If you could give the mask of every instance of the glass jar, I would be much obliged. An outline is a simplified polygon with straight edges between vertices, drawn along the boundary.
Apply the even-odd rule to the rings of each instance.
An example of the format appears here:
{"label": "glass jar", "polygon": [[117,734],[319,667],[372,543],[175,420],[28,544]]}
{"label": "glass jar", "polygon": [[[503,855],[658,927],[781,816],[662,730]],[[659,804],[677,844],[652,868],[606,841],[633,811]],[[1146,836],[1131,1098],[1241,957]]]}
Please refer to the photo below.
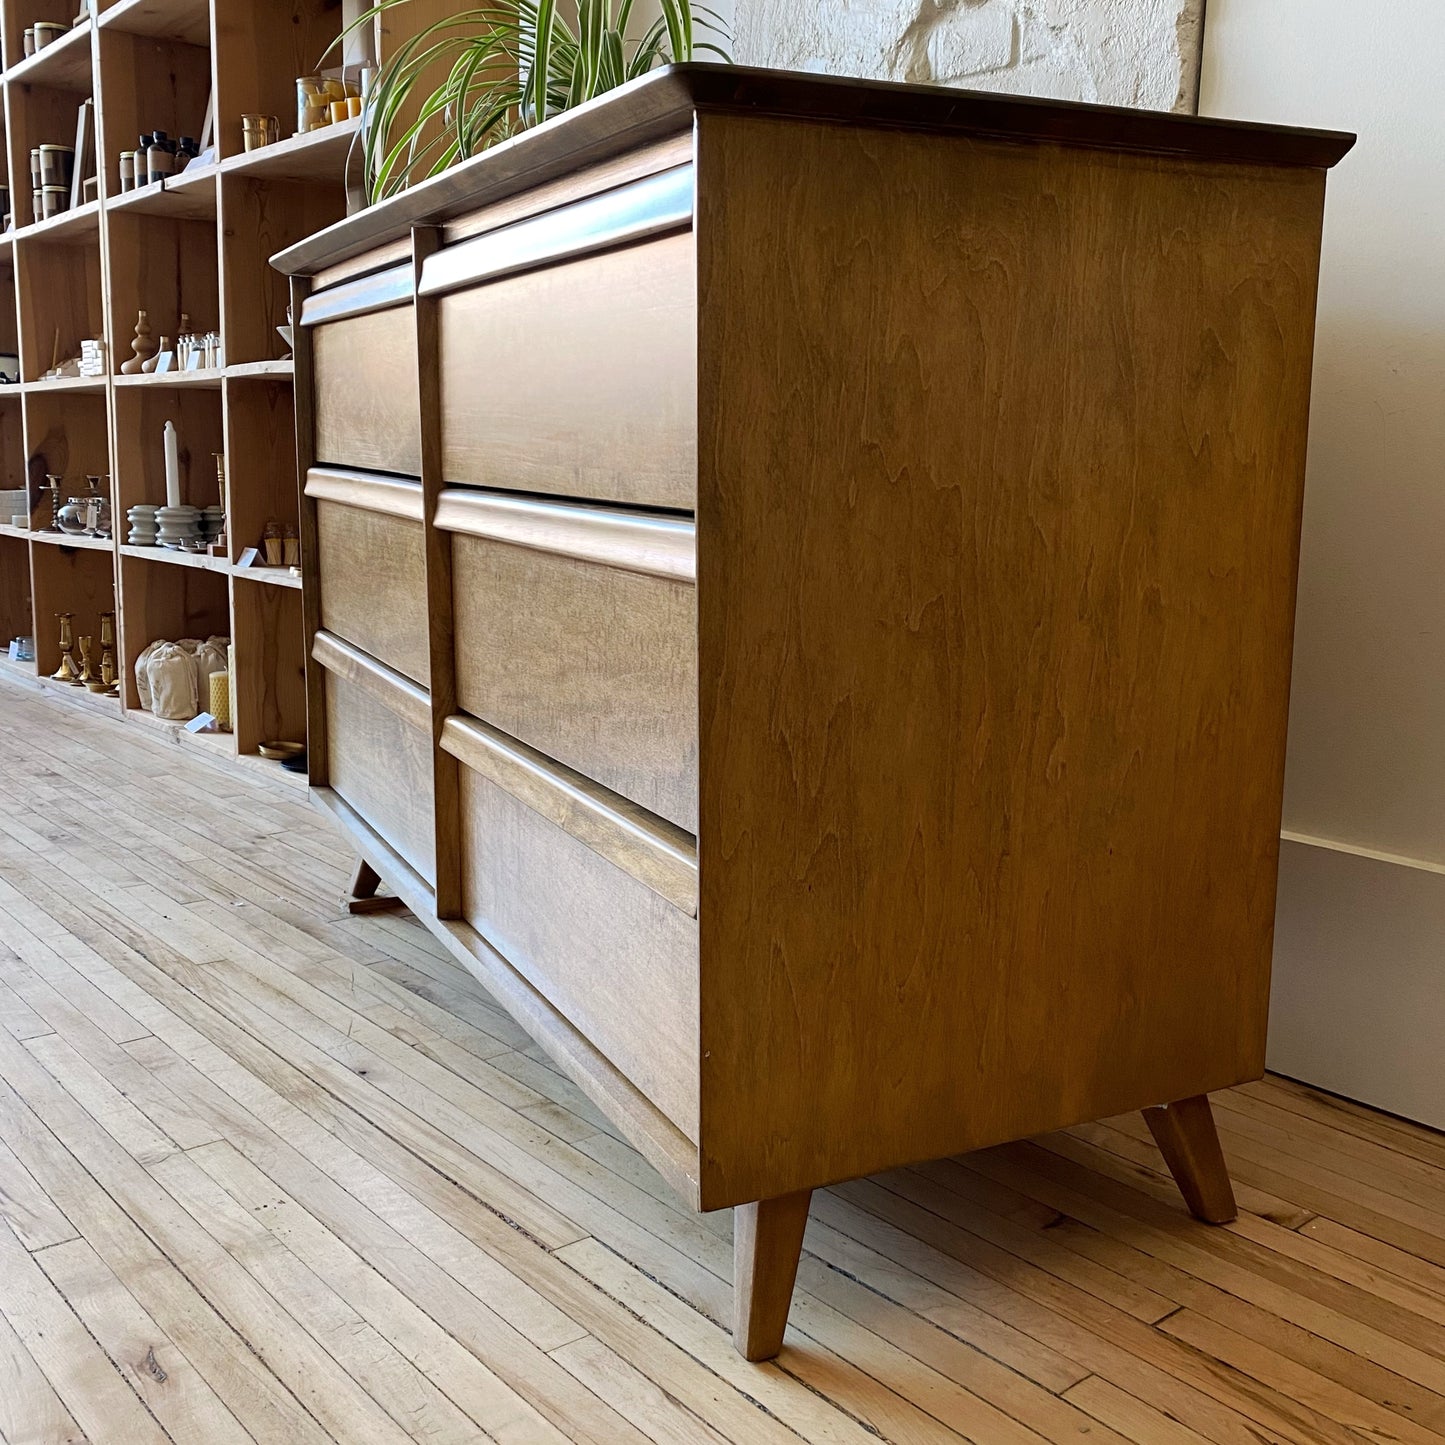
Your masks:
{"label": "glass jar", "polygon": [[330,123],[330,102],[329,83],[324,76],[299,76],[296,81],[297,113],[297,134],[303,134],[321,128]]}

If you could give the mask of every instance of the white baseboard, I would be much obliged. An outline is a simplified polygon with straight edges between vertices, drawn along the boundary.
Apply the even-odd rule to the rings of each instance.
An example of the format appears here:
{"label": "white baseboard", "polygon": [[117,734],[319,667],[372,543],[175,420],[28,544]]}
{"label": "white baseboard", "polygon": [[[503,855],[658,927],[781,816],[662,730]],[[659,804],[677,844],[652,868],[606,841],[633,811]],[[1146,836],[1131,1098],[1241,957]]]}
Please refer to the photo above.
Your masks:
{"label": "white baseboard", "polygon": [[1374,1106],[1445,1130],[1445,875],[1435,866],[1287,835],[1281,846],[1268,1060],[1271,1069]]}

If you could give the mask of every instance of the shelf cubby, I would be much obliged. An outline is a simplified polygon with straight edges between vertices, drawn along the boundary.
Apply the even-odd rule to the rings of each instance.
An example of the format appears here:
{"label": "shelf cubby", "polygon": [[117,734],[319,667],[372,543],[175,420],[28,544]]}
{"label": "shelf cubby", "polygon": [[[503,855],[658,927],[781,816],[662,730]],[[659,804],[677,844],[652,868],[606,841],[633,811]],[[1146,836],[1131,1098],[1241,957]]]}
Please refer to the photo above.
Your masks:
{"label": "shelf cubby", "polygon": [[122,649],[131,664],[124,669],[123,695],[127,709],[140,709],[140,699],[136,689],[133,662],[154,641],[231,636],[229,577],[216,571],[156,565],[152,558],[139,558],[126,553],[119,555],[122,606],[120,620]]}
{"label": "shelf cubby", "polygon": [[54,88],[89,92],[93,84],[91,36],[91,22],[73,25],[68,33],[30,56],[21,58],[10,70],[10,79],[17,83],[43,84]]}
{"label": "shelf cubby", "polygon": [[251,659],[250,687],[238,692],[232,725],[239,753],[254,754],[262,743],[285,739],[305,739],[306,723],[304,631],[301,592],[286,588],[241,582],[233,588],[233,638],[237,655]]}
{"label": "shelf cubby", "polygon": [[173,351],[182,315],[188,316],[191,332],[220,330],[218,259],[215,225],[203,221],[173,219],[126,212],[108,216],[110,308],[110,334],[116,338],[112,363],[118,381],[124,377],[122,366],[132,358],[131,344],[140,310],[145,310],[155,344],[167,337]]}
{"label": "shelf cubby", "polygon": [[230,557],[236,562],[247,547],[260,545],[266,523],[273,518],[284,526],[298,524],[298,496],[294,473],[294,406],[291,386],[283,381],[227,382],[225,429],[229,500],[227,504]]}
{"label": "shelf cubby", "polygon": [[[34,627],[29,552],[26,540],[8,535],[0,535],[0,656],[8,658],[8,645],[13,638],[33,636]],[[16,664],[22,668],[33,668],[33,664]]]}
{"label": "shelf cubby", "polygon": [[211,55],[208,47],[126,31],[102,24],[97,34],[102,88],[98,141],[107,197],[120,197],[119,158],[123,151],[136,149],[139,137],[163,129],[174,139],[185,134],[200,141],[212,85]]}
{"label": "shelf cubby", "polygon": [[213,454],[225,450],[220,391],[159,385],[114,390],[116,532],[124,540],[127,509],[138,504],[165,505],[164,423],[174,422],[178,434],[182,502],[201,508],[219,503]]}
{"label": "shelf cubby", "polygon": [[42,221],[34,206],[30,153],[33,148],[49,144],[73,147],[76,139],[79,109],[83,101],[91,96],[91,85],[62,87],[8,78],[6,85],[8,103],[6,133],[11,183],[11,203],[15,229],[20,232]]}
{"label": "shelf cubby", "polygon": [[64,495],[84,493],[84,477],[111,473],[108,417],[105,394],[47,391],[28,391],[23,400],[25,473],[29,489],[32,528],[44,527],[50,520],[50,499],[42,487],[46,474],[63,476],[69,489]]}
{"label": "shelf cubby", "polygon": [[267,182],[243,175],[223,175],[220,182],[219,226],[223,277],[222,324],[228,365],[275,360],[290,353],[276,328],[286,324],[289,295],[287,279],[270,267],[260,269],[240,264],[241,258],[258,254],[269,256],[306,237],[344,211],[344,197],[339,187],[289,181]]}
{"label": "shelf cubby", "polygon": [[[222,158],[244,155],[240,116],[248,112],[277,116],[287,137],[294,129],[296,113],[296,77],[314,73],[321,58],[340,32],[341,5],[334,0],[224,0],[215,10],[217,137]],[[337,65],[340,58],[332,57],[328,64]]]}
{"label": "shelf cubby", "polygon": [[[26,62],[23,43],[24,31],[40,20],[70,27],[76,19],[78,7],[74,0],[13,0],[3,8],[3,53],[6,72],[18,71]],[[76,28],[89,29],[88,25]]]}
{"label": "shelf cubby", "polygon": [[22,379],[27,383],[38,381],[55,363],[78,355],[82,341],[103,336],[107,331],[103,306],[102,260],[98,234],[73,238],[18,238],[15,243],[15,269],[19,322],[19,349]]}
{"label": "shelf cubby", "polygon": [[112,550],[59,543],[52,545],[32,545],[30,555],[33,583],[37,672],[47,677],[60,666],[58,614],[69,612],[74,616],[73,628],[76,641],[83,635],[99,636],[101,613],[116,610],[115,559]]}
{"label": "shelf cubby", "polygon": [[[27,486],[27,477],[23,407],[17,387],[7,386],[0,389],[0,490],[17,490]],[[0,524],[10,524],[10,513],[0,511]]]}

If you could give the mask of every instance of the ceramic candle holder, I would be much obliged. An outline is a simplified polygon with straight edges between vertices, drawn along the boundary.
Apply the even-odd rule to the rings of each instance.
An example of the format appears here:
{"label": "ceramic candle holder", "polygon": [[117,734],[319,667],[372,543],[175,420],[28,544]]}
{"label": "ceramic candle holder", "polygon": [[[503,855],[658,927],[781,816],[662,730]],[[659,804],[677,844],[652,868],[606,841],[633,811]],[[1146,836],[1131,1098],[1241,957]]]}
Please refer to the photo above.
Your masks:
{"label": "ceramic candle holder", "polygon": [[135,546],[157,546],[158,531],[156,519],[157,507],[150,504],[142,504],[131,507],[127,513],[130,529],[128,540],[129,544]]}
{"label": "ceramic candle holder", "polygon": [[158,545],[175,549],[180,548],[185,544],[197,541],[199,537],[199,512],[194,506],[181,505],[176,507],[161,507],[156,509],[156,520],[158,531]]}

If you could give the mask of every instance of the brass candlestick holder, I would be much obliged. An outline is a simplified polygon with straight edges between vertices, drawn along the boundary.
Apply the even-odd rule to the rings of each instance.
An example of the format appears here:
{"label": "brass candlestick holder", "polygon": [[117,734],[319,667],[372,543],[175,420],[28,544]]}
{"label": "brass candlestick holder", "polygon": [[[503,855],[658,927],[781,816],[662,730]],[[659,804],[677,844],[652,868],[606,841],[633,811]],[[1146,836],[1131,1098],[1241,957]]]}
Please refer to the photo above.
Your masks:
{"label": "brass candlestick holder", "polygon": [[78,679],[78,683],[93,692],[105,691],[99,674],[95,668],[93,658],[94,638],[90,634],[79,637],[79,649],[81,657],[81,665]]}
{"label": "brass candlestick holder", "polygon": [[101,687],[92,686],[91,690],[114,696],[119,695],[118,675],[115,663],[115,613],[105,612],[100,615],[100,640],[101,644],[100,675]]}
{"label": "brass candlestick holder", "polygon": [[51,676],[52,680],[74,686],[81,686],[81,673],[74,655],[74,639],[72,627],[73,613],[56,614],[60,622],[60,633],[59,644],[61,652],[60,666]]}

